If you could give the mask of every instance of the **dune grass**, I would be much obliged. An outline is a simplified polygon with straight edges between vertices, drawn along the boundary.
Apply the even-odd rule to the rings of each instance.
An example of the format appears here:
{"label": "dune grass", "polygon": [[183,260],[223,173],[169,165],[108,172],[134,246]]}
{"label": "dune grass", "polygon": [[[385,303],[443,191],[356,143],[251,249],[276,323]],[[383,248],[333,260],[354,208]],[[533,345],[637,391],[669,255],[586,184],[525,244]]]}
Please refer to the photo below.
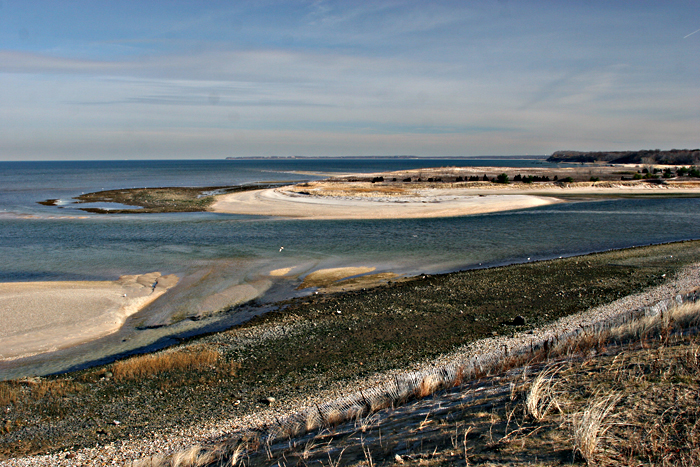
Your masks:
{"label": "dune grass", "polygon": [[[264,434],[251,444],[242,440],[203,450],[218,453],[216,462],[190,462],[181,457],[164,458],[160,466],[186,467],[217,465],[271,465],[297,461],[306,465],[329,462],[335,465],[391,465],[398,464],[434,466],[491,462],[518,465],[556,465],[560,464],[694,466],[700,465],[700,341],[697,334],[700,322],[700,303],[689,303],[668,310],[656,316],[635,318],[617,327],[574,335],[549,348],[534,349],[527,357],[529,366],[517,368],[524,360],[509,357],[510,369],[502,363],[480,370],[461,365],[458,371],[440,371],[414,380],[408,395],[398,380],[389,383],[383,392],[363,392],[364,408],[345,411],[340,403],[325,423],[309,424],[287,434],[285,440],[276,441]],[[500,379],[505,386],[501,398],[473,397],[472,403],[461,402],[450,407],[441,394],[452,394],[452,398],[466,401],[470,392],[491,387]],[[405,420],[391,418],[394,410],[403,405],[426,407],[421,398],[436,398],[425,416],[404,412]],[[398,448],[411,443],[413,447],[408,452]],[[482,383],[474,375],[493,382]]]}

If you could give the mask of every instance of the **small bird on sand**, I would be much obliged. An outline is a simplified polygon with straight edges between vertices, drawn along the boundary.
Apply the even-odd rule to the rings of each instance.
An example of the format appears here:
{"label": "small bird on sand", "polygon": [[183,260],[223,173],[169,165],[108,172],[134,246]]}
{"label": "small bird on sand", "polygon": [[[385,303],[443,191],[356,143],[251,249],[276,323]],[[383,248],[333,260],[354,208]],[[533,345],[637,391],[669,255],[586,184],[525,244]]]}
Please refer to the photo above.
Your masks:
{"label": "small bird on sand", "polygon": [[279,252],[283,252],[282,251],[284,248],[282,245],[279,250]]}

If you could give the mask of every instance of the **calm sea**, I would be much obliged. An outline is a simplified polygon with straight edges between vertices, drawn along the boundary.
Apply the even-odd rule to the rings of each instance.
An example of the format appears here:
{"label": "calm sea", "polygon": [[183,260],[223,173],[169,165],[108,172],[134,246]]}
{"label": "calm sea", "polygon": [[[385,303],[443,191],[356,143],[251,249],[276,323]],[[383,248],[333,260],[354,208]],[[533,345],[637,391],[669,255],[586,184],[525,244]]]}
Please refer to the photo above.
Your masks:
{"label": "calm sea", "polygon": [[[159,300],[142,313],[135,315],[118,335],[73,349],[0,365],[0,380],[31,373],[44,374],[110,358],[119,354],[171,344],[173,337],[224,328],[249,317],[243,311],[220,314],[211,318],[152,329],[138,325],[158,315],[192,313],[206,296],[240,284],[265,282],[271,269],[294,267],[303,273],[322,268],[345,266],[369,266],[406,275],[441,272],[591,252],[647,244],[700,238],[700,199],[627,199],[568,203],[516,211],[440,219],[396,220],[309,221],[204,213],[141,215],[99,215],[83,213],[71,205],[71,198],[84,192],[129,187],[238,185],[264,181],[297,181],[321,178],[328,173],[370,172],[441,166],[550,166],[542,160],[394,159],[293,160],[48,162],[0,163],[0,281],[75,280],[115,280],[121,275],[158,271],[192,278],[207,275],[207,279],[176,291],[168,300]],[[270,282],[268,291],[258,302],[272,301],[294,295],[295,282]],[[36,204],[48,198],[61,200],[61,207]]]}

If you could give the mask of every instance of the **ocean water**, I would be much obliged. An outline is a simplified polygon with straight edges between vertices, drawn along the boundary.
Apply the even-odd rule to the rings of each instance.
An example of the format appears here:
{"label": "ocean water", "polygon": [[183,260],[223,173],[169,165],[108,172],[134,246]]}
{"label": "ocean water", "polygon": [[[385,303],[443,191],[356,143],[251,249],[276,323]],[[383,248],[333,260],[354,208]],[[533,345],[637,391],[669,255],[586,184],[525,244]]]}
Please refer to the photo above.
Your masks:
{"label": "ocean water", "polygon": [[[350,160],[159,161],[121,162],[0,163],[0,282],[51,280],[114,280],[123,275],[157,271],[192,279],[189,286],[175,289],[144,311],[132,317],[120,333],[76,348],[10,362],[0,362],[0,379],[33,373],[46,374],[109,359],[117,355],[172,344],[173,338],[226,327],[249,318],[247,312],[234,310],[197,321],[186,320],[172,326],[144,329],[143,323],[160,325],[164,315],[191,314],[210,295],[240,284],[253,284],[266,292],[257,301],[270,302],[302,293],[294,289],[303,275],[316,269],[344,266],[368,266],[405,275],[444,272],[648,244],[700,238],[700,199],[626,199],[567,203],[523,210],[450,218],[402,220],[337,220],[315,221],[208,213],[105,215],[86,214],[70,205],[70,198],[83,192],[138,186],[210,186],[254,183],[260,181],[294,181],[314,179],[329,173],[369,172],[452,165],[546,165],[544,161],[500,160]],[[296,279],[269,279],[269,270],[295,267]],[[62,200],[63,208],[35,204],[49,198]]]}

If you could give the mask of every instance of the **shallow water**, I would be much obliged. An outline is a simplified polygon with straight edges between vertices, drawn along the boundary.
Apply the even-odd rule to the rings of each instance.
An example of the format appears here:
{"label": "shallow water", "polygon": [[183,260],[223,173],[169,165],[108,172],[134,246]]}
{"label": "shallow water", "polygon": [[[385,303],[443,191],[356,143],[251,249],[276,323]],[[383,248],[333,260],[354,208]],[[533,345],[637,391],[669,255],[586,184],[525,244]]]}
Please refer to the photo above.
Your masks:
{"label": "shallow water", "polygon": [[[0,281],[73,280],[113,280],[122,275],[157,271],[182,277],[181,285],[132,318],[118,334],[78,348],[21,361],[0,363],[0,379],[31,373],[46,374],[126,352],[173,343],[172,335],[224,328],[249,317],[242,310],[196,321],[184,320],[177,325],[155,329],[139,329],[147,325],[164,324],[169,316],[181,316],[202,312],[201,304],[214,293],[247,282],[266,292],[261,301],[271,301],[292,295],[300,277],[315,269],[344,266],[369,266],[406,275],[443,272],[647,244],[699,238],[700,229],[700,199],[625,199],[558,204],[524,210],[450,218],[402,220],[347,220],[310,221],[205,213],[134,215],[79,215],[85,218],[59,218],[71,209],[35,205],[35,201],[50,198],[69,198],[83,191],[123,187],[137,180],[148,186],[243,184],[263,180],[281,180],[295,172],[310,171],[309,160],[284,161],[283,167],[258,161],[234,161],[240,166],[226,175],[228,161],[214,161],[199,172],[193,169],[194,161],[169,161],[149,185],[139,163],[130,168],[105,166],[84,170],[85,189],[81,179],[70,177],[71,167],[59,167],[49,188],[32,179],[32,167],[22,167],[23,185],[13,180],[0,196],[4,208],[14,214],[0,217]],[[270,270],[292,266],[297,277],[271,280],[268,274]],[[315,162],[315,169],[350,171],[352,163],[322,166]],[[6,165],[0,164],[3,185],[9,178]],[[373,172],[383,167],[368,169],[355,160],[355,168]],[[49,169],[39,168],[34,176],[47,176]],[[399,161],[391,161],[392,170],[402,168]],[[424,166],[443,165],[432,161],[423,161]],[[480,163],[494,166],[494,160]],[[111,175],[101,180],[105,170]],[[207,280],[194,280],[207,274]]]}

